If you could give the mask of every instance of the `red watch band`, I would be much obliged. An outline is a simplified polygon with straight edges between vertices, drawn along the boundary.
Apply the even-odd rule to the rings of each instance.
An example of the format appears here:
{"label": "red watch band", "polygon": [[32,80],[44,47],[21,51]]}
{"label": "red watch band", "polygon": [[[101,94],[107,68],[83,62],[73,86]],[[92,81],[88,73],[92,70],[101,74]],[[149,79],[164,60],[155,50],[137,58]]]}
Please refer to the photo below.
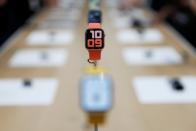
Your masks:
{"label": "red watch band", "polygon": [[95,60],[100,60],[101,58],[101,50],[100,49],[98,50],[88,50],[89,52],[89,59],[92,60],[97,61]]}

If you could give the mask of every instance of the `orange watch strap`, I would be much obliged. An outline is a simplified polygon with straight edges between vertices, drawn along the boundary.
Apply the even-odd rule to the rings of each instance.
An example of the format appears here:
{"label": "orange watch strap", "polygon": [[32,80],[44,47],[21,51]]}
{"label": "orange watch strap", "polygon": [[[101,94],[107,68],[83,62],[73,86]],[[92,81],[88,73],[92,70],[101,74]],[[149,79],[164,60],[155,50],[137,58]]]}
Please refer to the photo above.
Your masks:
{"label": "orange watch strap", "polygon": [[101,58],[101,50],[100,49],[98,50],[88,50],[89,52],[89,60],[94,60],[94,61],[102,59]]}
{"label": "orange watch strap", "polygon": [[88,29],[101,29],[101,24],[99,23],[89,23],[88,25]]}

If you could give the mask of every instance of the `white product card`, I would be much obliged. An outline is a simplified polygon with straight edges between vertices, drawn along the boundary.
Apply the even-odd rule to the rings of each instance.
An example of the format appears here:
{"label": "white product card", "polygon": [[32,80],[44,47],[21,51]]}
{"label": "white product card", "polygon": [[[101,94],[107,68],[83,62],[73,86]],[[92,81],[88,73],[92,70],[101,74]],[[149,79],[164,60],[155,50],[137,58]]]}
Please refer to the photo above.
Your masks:
{"label": "white product card", "polygon": [[43,67],[57,67],[62,66],[67,63],[66,62],[68,58],[68,52],[64,49],[55,48],[51,49],[21,49],[16,52],[12,57],[9,62],[9,66],[14,67],[31,67],[29,68],[38,67],[36,68]]}
{"label": "white product card", "polygon": [[66,12],[52,12],[47,16],[47,20],[49,18],[50,19],[59,18],[63,19],[62,18],[65,17],[64,20],[66,18],[67,19],[78,20],[79,19],[81,15],[80,16],[81,12],[80,10],[71,10],[71,11],[64,13]]}
{"label": "white product card", "polygon": [[143,10],[135,8],[130,11],[122,11],[115,9],[111,9],[111,12],[110,10],[109,15],[113,22],[112,22],[114,26],[115,27],[119,29],[123,29],[133,27],[134,23],[135,20],[139,21],[143,24],[142,25],[146,27],[150,25],[151,24],[151,20],[152,18],[148,16],[146,16],[145,12]]}
{"label": "white product card", "polygon": [[136,77],[133,81],[133,86],[139,100],[142,104],[181,104],[192,103],[196,103],[196,76],[185,76],[179,77],[179,83],[180,81],[184,88],[182,91],[177,91],[172,88],[172,84],[170,82],[171,78],[170,77],[162,76],[145,76],[143,77]]}
{"label": "white product card", "polygon": [[121,16],[120,18],[118,17],[113,18],[113,21],[112,19],[114,27],[117,28],[121,29],[126,28],[128,28],[130,23],[129,22],[129,17],[123,17]]}
{"label": "white product card", "polygon": [[[39,29],[43,29],[43,30],[47,29],[58,30],[66,29],[73,30],[76,26],[76,22],[72,21],[60,22],[50,22],[46,21],[48,22],[42,22],[38,27]],[[55,43],[55,45],[62,45],[71,44],[72,40],[73,41],[71,34],[70,34],[71,38],[70,36],[70,42],[64,43]],[[52,42],[48,43],[37,43],[40,44],[54,45],[54,43],[50,43]],[[49,34],[52,35],[54,34]],[[71,33],[71,31],[69,32]]]}
{"label": "white product card", "polygon": [[160,65],[167,65],[182,64],[183,62],[183,58],[181,56],[174,48],[170,47],[163,47],[151,48],[147,48],[143,47],[145,48],[127,48],[122,51],[122,56],[126,64],[127,63],[129,65],[145,66]]}
{"label": "white product card", "polygon": [[73,31],[76,26],[77,26],[77,22],[72,20],[61,20],[63,21],[57,20],[53,20],[55,21],[44,21],[41,23],[39,23],[41,24],[37,27],[42,30],[42,29],[45,30],[43,29],[48,30],[46,29],[57,30],[55,31],[64,29],[68,30],[66,32],[70,34],[71,37],[71,34],[73,38],[73,32],[75,31]]}
{"label": "white product card", "polygon": [[111,9],[111,11],[109,11],[109,16],[112,21],[113,21],[112,23],[114,27],[118,29],[129,28],[130,26],[131,15],[129,11],[129,13],[125,12],[120,12],[120,11],[115,9]]}
{"label": "white product card", "polygon": [[138,20],[144,25],[142,26],[149,26],[151,24],[152,18],[151,16],[147,16],[145,11],[141,9],[137,8],[135,8],[135,9],[131,11],[131,16],[132,20],[131,18],[132,23],[132,27],[135,20],[139,21]]}
{"label": "white product card", "polygon": [[34,79],[25,80],[21,79],[0,79],[0,106],[46,106],[51,105],[54,101],[55,96],[58,86],[58,80],[50,78],[38,78]]}
{"label": "white product card", "polygon": [[164,41],[164,38],[162,34],[159,30],[150,28],[151,29],[145,29],[144,31],[140,32],[134,29],[126,30],[122,30],[117,33],[117,40],[118,40],[120,44],[159,44]]}
{"label": "white product card", "polygon": [[35,31],[31,33],[30,33],[28,37],[27,38],[27,43],[30,45],[66,45],[71,44],[71,41],[72,43],[74,36],[73,38],[73,33],[70,31]]}

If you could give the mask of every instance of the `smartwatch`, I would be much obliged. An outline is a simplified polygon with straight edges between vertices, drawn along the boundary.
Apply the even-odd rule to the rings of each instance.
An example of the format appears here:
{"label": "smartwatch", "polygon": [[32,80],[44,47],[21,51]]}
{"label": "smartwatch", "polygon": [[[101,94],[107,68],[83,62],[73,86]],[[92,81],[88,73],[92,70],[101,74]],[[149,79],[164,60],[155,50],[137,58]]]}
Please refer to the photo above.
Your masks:
{"label": "smartwatch", "polygon": [[87,49],[89,53],[89,59],[94,61],[102,59],[101,58],[101,52],[104,47],[104,36],[105,38],[104,32],[101,28],[101,24],[99,23],[89,23],[88,25],[88,29],[86,30],[85,37],[85,46]]}

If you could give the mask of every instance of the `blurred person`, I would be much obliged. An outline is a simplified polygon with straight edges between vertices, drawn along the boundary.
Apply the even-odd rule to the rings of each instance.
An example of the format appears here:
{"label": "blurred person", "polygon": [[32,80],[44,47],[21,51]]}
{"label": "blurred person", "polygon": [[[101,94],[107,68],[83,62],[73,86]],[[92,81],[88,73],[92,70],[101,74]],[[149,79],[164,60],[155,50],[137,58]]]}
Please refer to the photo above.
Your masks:
{"label": "blurred person", "polygon": [[0,7],[4,5],[6,5],[4,4],[8,1],[4,0],[0,0]]}
{"label": "blurred person", "polygon": [[193,12],[196,13],[196,0],[190,0],[190,6]]}
{"label": "blurred person", "polygon": [[166,21],[176,29],[181,34],[195,47],[196,47],[196,40],[195,36],[196,32],[196,1],[194,0],[152,0],[152,7],[156,12],[157,10],[157,14],[154,21],[156,23],[160,23],[165,20]]}
{"label": "blurred person", "polygon": [[119,8],[122,10],[129,10],[135,7],[138,7],[142,5],[143,4],[143,0],[119,0]]}
{"label": "blurred person", "polygon": [[24,25],[24,24],[29,17],[35,12],[39,9],[40,9],[40,0],[0,0],[0,46],[17,30],[20,26]]}
{"label": "blurred person", "polygon": [[58,4],[59,0],[44,0],[44,2],[45,6],[52,7],[56,7]]}
{"label": "blurred person", "polygon": [[151,8],[157,11],[157,15],[153,18],[155,18],[154,21],[155,24],[161,23],[162,21],[166,21],[185,37],[192,45],[196,47],[196,39],[194,35],[196,34],[196,0],[119,0],[120,3],[119,4],[120,9],[125,10],[129,10],[135,7],[141,7],[149,4],[150,3]]}
{"label": "blurred person", "polygon": [[5,37],[4,39],[5,35],[4,37],[4,32],[6,31],[6,27],[5,26],[7,21],[4,19],[8,19],[5,17],[7,17],[5,13],[4,14],[5,6],[6,2],[7,4],[7,0],[0,0],[0,46],[3,40],[4,42]]}
{"label": "blurred person", "polygon": [[34,13],[40,11],[40,10],[43,5],[43,0],[28,0],[29,2],[30,10]]}

